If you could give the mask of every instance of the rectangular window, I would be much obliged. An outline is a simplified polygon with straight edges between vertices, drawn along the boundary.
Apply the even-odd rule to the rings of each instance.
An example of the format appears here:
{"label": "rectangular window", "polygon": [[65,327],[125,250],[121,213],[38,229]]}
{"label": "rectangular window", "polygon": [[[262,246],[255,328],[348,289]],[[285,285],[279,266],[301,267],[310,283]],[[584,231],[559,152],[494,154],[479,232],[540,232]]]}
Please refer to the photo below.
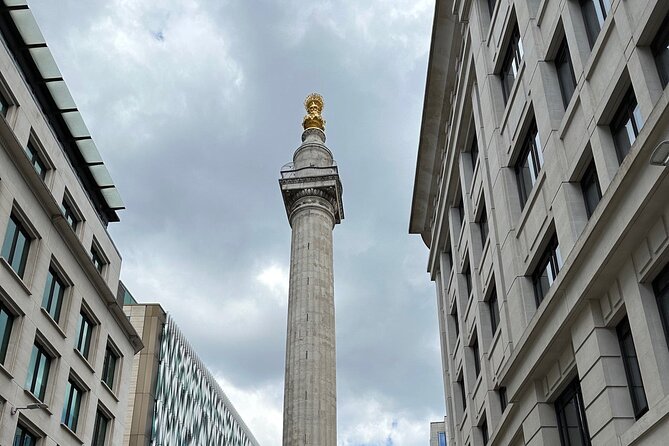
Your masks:
{"label": "rectangular window", "polygon": [[7,113],[10,106],[10,103],[7,99],[4,94],[0,93],[0,114],[5,117],[7,116]]}
{"label": "rectangular window", "polygon": [[460,197],[460,201],[459,202],[456,206],[456,208],[458,212],[460,229],[462,228],[464,224],[465,218],[464,206],[462,197]]}
{"label": "rectangular window", "polygon": [[77,341],[76,348],[87,360],[89,356],[92,334],[93,329],[94,325],[90,318],[82,312],[80,315],[78,328],[77,333]]}
{"label": "rectangular window", "polygon": [[622,163],[622,161],[628,154],[632,145],[636,139],[643,125],[643,120],[635,96],[633,88],[630,86],[611,123],[610,126],[619,162]]}
{"label": "rectangular window", "polygon": [[535,122],[532,122],[524,141],[522,150],[515,166],[515,170],[519,193],[521,204],[523,208],[537,180],[543,164],[543,156],[541,144],[537,128]]}
{"label": "rectangular window", "polygon": [[481,236],[482,245],[485,245],[487,239],[489,234],[489,227],[488,222],[487,211],[484,200],[482,203],[482,208],[481,215],[478,222]]}
{"label": "rectangular window", "polygon": [[74,432],[76,432],[79,418],[79,414],[84,390],[82,389],[70,378],[67,383],[66,387],[65,400],[61,418],[61,422],[64,424]]}
{"label": "rectangular window", "polygon": [[49,269],[43,295],[43,299],[42,306],[54,320],[54,321],[59,322],[64,296],[65,290],[67,286],[63,280],[56,271],[52,268]]}
{"label": "rectangular window", "polygon": [[586,211],[588,218],[590,218],[601,199],[602,195],[598,179],[598,177],[594,161],[592,161],[584,173],[580,183],[585,203]]}
{"label": "rectangular window", "polygon": [[496,4],[496,0],[487,0],[488,9],[491,16],[492,16]]}
{"label": "rectangular window", "polygon": [[463,274],[465,278],[466,286],[466,290],[467,296],[470,296],[472,291],[472,277],[470,269],[469,263],[468,263],[463,272]]}
{"label": "rectangular window", "polygon": [[32,165],[36,172],[43,181],[46,177],[47,168],[46,164],[42,159],[37,149],[34,145],[32,141],[29,141],[26,147],[26,153]]}
{"label": "rectangular window", "polygon": [[505,104],[508,102],[515,80],[518,75],[524,52],[517,25],[516,23],[512,32],[500,73],[502,82],[502,90]]}
{"label": "rectangular window", "polygon": [[504,412],[508,404],[506,389],[506,387],[501,387],[498,389],[498,393],[500,402],[501,413],[505,413]]}
{"label": "rectangular window", "polygon": [[667,264],[653,282],[653,289],[655,294],[662,323],[664,329],[667,342],[669,345],[669,264]]}
{"label": "rectangular window", "polygon": [[611,7],[610,0],[581,0],[580,3],[583,17],[591,49],[595,43],[609,11]]}
{"label": "rectangular window", "polygon": [[25,388],[41,401],[43,401],[46,394],[46,388],[49,376],[51,362],[51,358],[44,348],[36,343],[33,346],[30,362],[28,370],[28,374]]}
{"label": "rectangular window", "polygon": [[15,215],[11,215],[7,229],[2,249],[2,255],[7,261],[15,272],[22,278],[25,270],[30,244],[32,239],[27,231]]}
{"label": "rectangular window", "polygon": [[492,335],[494,336],[499,325],[500,319],[499,306],[497,300],[496,288],[494,286],[488,299],[487,304],[489,309],[491,326]]}
{"label": "rectangular window", "polygon": [[540,305],[556,278],[562,265],[562,260],[557,237],[554,235],[551,239],[533,275],[533,282],[537,306]]}
{"label": "rectangular window", "polygon": [[105,446],[105,442],[107,434],[108,427],[110,423],[111,419],[108,417],[98,409],[96,416],[91,446]]}
{"label": "rectangular window", "polygon": [[472,166],[472,170],[474,169],[479,156],[478,146],[476,137],[474,137],[473,140],[470,150],[470,154]]}
{"label": "rectangular window", "polygon": [[475,375],[478,377],[480,373],[480,355],[478,339],[476,338],[475,337],[471,347],[474,358],[474,363]]}
{"label": "rectangular window", "polygon": [[457,310],[455,307],[452,314],[456,336],[456,337],[459,336],[459,323]]}
{"label": "rectangular window", "polygon": [[447,446],[446,437],[446,436],[445,432],[438,432],[438,446]]}
{"label": "rectangular window", "polygon": [[75,212],[73,207],[67,199],[64,199],[61,206],[61,210],[65,219],[72,229],[76,230],[79,220]]}
{"label": "rectangular window", "polygon": [[108,344],[105,353],[102,376],[102,381],[111,389],[113,389],[117,364],[119,356],[114,350],[112,346]]}
{"label": "rectangular window", "polygon": [[565,446],[590,446],[590,440],[582,395],[578,378],[576,378],[562,393],[555,402],[555,407],[561,444]]}
{"label": "rectangular window", "polygon": [[103,270],[106,263],[98,248],[97,248],[95,244],[94,243],[91,247],[90,255],[91,253],[91,259],[95,267],[100,274],[101,274]]}
{"label": "rectangular window", "polygon": [[460,376],[457,382],[461,398],[462,408],[463,406],[463,413],[467,406],[466,391],[464,381],[462,376]]}
{"label": "rectangular window", "polygon": [[635,416],[638,420],[642,415],[648,411],[648,404],[642,379],[638,360],[634,343],[628,318],[625,317],[616,328],[620,345],[623,362]]}
{"label": "rectangular window", "polygon": [[667,14],[654,39],[651,45],[652,52],[655,59],[662,85],[664,89],[669,83],[669,14]]}
{"label": "rectangular window", "polygon": [[19,423],[15,432],[14,440],[13,442],[13,446],[37,446],[38,437],[29,432],[28,430]]}
{"label": "rectangular window", "polygon": [[0,302],[0,363],[4,364],[6,357],[8,349],[14,318],[13,314]]}
{"label": "rectangular window", "polygon": [[487,421],[486,417],[484,412],[482,417],[480,427],[483,443],[484,446],[488,443],[489,439],[489,435]]}
{"label": "rectangular window", "polygon": [[574,71],[566,38],[564,38],[555,58],[555,64],[558,76],[558,80],[565,109],[566,109],[572,97],[576,87],[576,83]]}

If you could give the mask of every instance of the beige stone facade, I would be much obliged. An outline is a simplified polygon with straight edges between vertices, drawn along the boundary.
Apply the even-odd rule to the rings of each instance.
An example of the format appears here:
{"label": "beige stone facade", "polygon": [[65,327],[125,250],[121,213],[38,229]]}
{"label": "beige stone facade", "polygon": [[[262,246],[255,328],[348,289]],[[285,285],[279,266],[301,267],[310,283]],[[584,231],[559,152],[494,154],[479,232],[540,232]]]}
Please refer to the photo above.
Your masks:
{"label": "beige stone facade", "polygon": [[[30,11],[22,2],[5,2],[0,8],[0,99],[0,232],[2,247],[0,262],[0,400],[0,445],[11,445],[17,432],[27,445],[120,445],[123,439],[128,393],[126,383],[130,376],[133,355],[143,347],[141,341],[125,316],[117,299],[121,258],[106,229],[108,222],[119,220],[115,211],[123,207],[112,183],[96,181],[94,174],[107,175],[106,170]],[[39,403],[49,407],[34,408]],[[92,439],[97,428],[98,439]]]}
{"label": "beige stone facade", "polygon": [[428,271],[436,286],[449,445],[519,445],[588,444],[599,445],[666,444],[669,431],[669,357],[665,285],[669,252],[669,187],[667,168],[649,165],[649,157],[659,142],[669,139],[669,90],[666,86],[666,37],[669,3],[661,0],[437,0],[409,232],[419,234],[429,248]]}

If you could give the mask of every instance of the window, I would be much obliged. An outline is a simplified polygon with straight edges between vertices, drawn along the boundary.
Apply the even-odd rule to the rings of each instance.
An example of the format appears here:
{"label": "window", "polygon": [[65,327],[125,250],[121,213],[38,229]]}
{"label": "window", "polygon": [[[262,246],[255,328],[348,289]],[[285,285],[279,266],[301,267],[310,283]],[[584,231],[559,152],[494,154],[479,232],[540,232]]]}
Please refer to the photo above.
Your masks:
{"label": "window", "polygon": [[447,446],[445,432],[438,432],[438,446]]}
{"label": "window", "polygon": [[67,286],[63,280],[55,270],[51,267],[48,273],[44,290],[42,306],[54,320],[54,321],[59,322],[60,315],[64,297],[65,289]]}
{"label": "window", "polygon": [[612,121],[610,126],[619,162],[621,162],[627,155],[631,147],[639,133],[643,125],[643,121],[632,86],[630,87],[618,109]]}
{"label": "window", "polygon": [[462,375],[459,376],[457,383],[461,398],[462,408],[463,406],[463,413],[467,406],[466,393],[464,381]]}
{"label": "window", "polygon": [[472,352],[474,356],[474,363],[475,375],[478,377],[480,374],[481,369],[480,366],[480,356],[479,345],[477,337],[475,337],[471,346]]}
{"label": "window", "polygon": [[487,211],[485,201],[482,201],[481,205],[482,207],[481,215],[478,222],[481,236],[482,245],[485,245],[489,232],[489,227],[488,222]]}
{"label": "window", "polygon": [[458,212],[460,229],[463,227],[465,219],[464,207],[462,198],[461,196],[459,202],[456,206],[456,208]]}
{"label": "window", "polygon": [[620,345],[623,362],[635,416],[638,420],[642,415],[648,411],[648,403],[646,397],[638,360],[628,318],[626,316],[616,328]]}
{"label": "window", "polygon": [[492,16],[496,3],[496,0],[487,0],[487,3],[490,15]]}
{"label": "window", "polygon": [[463,271],[463,274],[465,278],[466,286],[466,290],[467,296],[470,296],[472,291],[472,279],[469,262]]}
{"label": "window", "polygon": [[41,401],[43,401],[46,394],[46,388],[48,380],[51,362],[51,358],[44,348],[37,343],[34,343],[28,370],[28,374],[26,382],[26,389],[28,390]]}
{"label": "window", "polygon": [[32,141],[29,141],[26,147],[26,153],[32,165],[36,172],[43,181],[46,177],[47,167],[45,163],[42,159],[37,149]]}
{"label": "window", "polygon": [[455,307],[452,314],[453,322],[454,320],[454,325],[456,336],[457,338],[459,335],[459,323],[457,310]]}
{"label": "window", "polygon": [[554,235],[548,244],[542,258],[533,275],[533,282],[537,306],[539,306],[551,287],[557,276],[562,265],[562,260],[559,248],[557,237]]}
{"label": "window", "polygon": [[476,138],[474,136],[473,141],[470,150],[470,154],[472,167],[472,171],[474,169],[479,156],[478,146]]}
{"label": "window", "polygon": [[576,86],[576,82],[570,54],[566,39],[565,37],[555,57],[555,64],[558,76],[558,80],[565,109],[566,109],[573,95]]}
{"label": "window", "polygon": [[597,173],[594,161],[592,161],[585,171],[580,182],[581,187],[585,203],[587,217],[590,218],[598,204],[602,196]]}
{"label": "window", "polygon": [[483,443],[484,446],[488,444],[489,438],[488,427],[486,418],[485,413],[482,416],[480,427]]}
{"label": "window", "polygon": [[654,56],[663,88],[669,84],[669,13],[665,18],[660,28],[651,45],[652,54]]}
{"label": "window", "polygon": [[2,255],[8,262],[17,274],[22,278],[25,271],[31,238],[24,226],[15,215],[11,215],[9,221],[2,249]]}
{"label": "window", "polygon": [[537,180],[543,164],[543,155],[540,140],[535,122],[532,122],[524,141],[522,150],[516,164],[515,169],[521,204],[521,208],[525,205],[532,189]]}
{"label": "window", "polygon": [[9,345],[13,323],[14,317],[4,305],[0,302],[0,363],[4,364],[6,357]]}
{"label": "window", "polygon": [[119,356],[114,350],[112,346],[108,343],[105,353],[102,375],[102,381],[111,389],[113,389],[116,369],[117,361],[118,363]]}
{"label": "window", "polygon": [[517,25],[515,25],[507,48],[505,57],[501,68],[502,90],[505,104],[507,103],[510,96],[512,87],[519,72],[520,66],[523,56],[523,48]]}
{"label": "window", "polygon": [[61,422],[64,424],[74,432],[76,432],[79,418],[79,414],[84,390],[75,383],[71,376],[67,383],[66,387],[65,400],[61,418]]}
{"label": "window", "polygon": [[505,410],[508,404],[507,396],[506,387],[501,387],[498,389],[498,393],[500,402],[501,413],[503,413]]}
{"label": "window", "polygon": [[579,382],[577,378],[569,384],[569,385],[558,398],[555,403],[555,407],[561,444],[565,446],[590,446],[590,440],[584,406]]}
{"label": "window", "polygon": [[98,409],[96,416],[91,446],[104,446],[107,434],[108,427],[110,423],[111,419],[103,413]]}
{"label": "window", "polygon": [[667,341],[669,345],[669,264],[667,264],[653,282],[653,288],[656,298],[662,323]]}
{"label": "window", "polygon": [[0,113],[1,115],[6,117],[7,115],[8,110],[10,106],[10,103],[6,98],[4,94],[0,93]]}
{"label": "window", "polygon": [[493,287],[492,291],[490,293],[490,297],[488,298],[487,305],[489,309],[491,326],[492,335],[496,334],[497,327],[499,326],[500,318],[499,308],[497,300],[496,288]]}
{"label": "window", "polygon": [[82,312],[80,314],[78,329],[77,332],[77,341],[76,348],[87,360],[89,356],[92,334],[94,324],[88,316]]}
{"label": "window", "polygon": [[13,446],[36,446],[37,444],[38,437],[37,437],[31,433],[24,427],[19,423],[15,432]]}
{"label": "window", "polygon": [[65,219],[72,229],[76,230],[79,220],[74,210],[74,208],[67,199],[64,198],[61,206],[61,210]]}
{"label": "window", "polygon": [[609,11],[610,11],[610,0],[581,0],[580,3],[583,17],[591,49],[593,47]]}
{"label": "window", "polygon": [[96,269],[101,274],[106,263],[100,251],[94,243],[91,247],[91,251],[90,252],[92,261]]}

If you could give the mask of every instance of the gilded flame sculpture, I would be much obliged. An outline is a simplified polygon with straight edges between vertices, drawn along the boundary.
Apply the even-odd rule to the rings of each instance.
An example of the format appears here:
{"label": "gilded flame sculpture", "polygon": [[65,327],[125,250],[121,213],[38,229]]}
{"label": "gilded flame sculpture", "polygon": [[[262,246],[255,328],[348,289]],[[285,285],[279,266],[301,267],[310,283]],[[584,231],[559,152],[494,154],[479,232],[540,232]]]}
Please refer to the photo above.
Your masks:
{"label": "gilded flame sculpture", "polygon": [[312,94],[308,95],[304,103],[307,114],[303,120],[303,127],[305,130],[309,128],[318,128],[324,131],[325,125],[325,121],[321,115],[324,105],[324,101],[321,95],[313,92]]}

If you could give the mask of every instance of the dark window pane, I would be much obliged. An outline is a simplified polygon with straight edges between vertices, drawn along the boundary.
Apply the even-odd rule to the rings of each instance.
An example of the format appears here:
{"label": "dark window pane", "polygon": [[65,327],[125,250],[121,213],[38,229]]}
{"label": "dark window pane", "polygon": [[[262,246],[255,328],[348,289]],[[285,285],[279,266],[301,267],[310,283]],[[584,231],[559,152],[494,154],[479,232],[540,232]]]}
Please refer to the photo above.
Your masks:
{"label": "dark window pane", "polygon": [[469,264],[468,264],[463,272],[464,277],[465,275],[466,288],[466,292],[467,296],[470,296],[472,291],[472,278]]}
{"label": "dark window pane", "polygon": [[36,446],[38,438],[25,429],[20,423],[16,428],[14,439],[13,446]]}
{"label": "dark window pane", "polygon": [[34,344],[31,356],[26,383],[26,389],[28,390],[41,401],[44,399],[49,375],[50,365],[51,359],[42,347],[37,344]]}
{"label": "dark window pane", "polygon": [[497,0],[487,0],[488,8],[490,14],[491,16],[493,12],[495,7],[496,1]]}
{"label": "dark window pane", "polygon": [[562,445],[575,446],[590,446],[590,441],[584,407],[578,378],[576,378],[563,392],[558,398],[555,403],[555,407],[558,423],[559,432]]}
{"label": "dark window pane", "polygon": [[488,223],[487,210],[484,202],[482,202],[482,208],[481,215],[479,221],[479,226],[481,235],[482,245],[485,245],[489,232],[489,227]]}
{"label": "dark window pane", "polygon": [[539,306],[546,295],[556,278],[562,265],[562,260],[557,239],[554,235],[546,249],[533,275],[533,281],[537,306]]}
{"label": "dark window pane", "polygon": [[102,273],[105,263],[102,256],[94,244],[91,248],[91,259],[95,267],[98,271],[100,273]]}
{"label": "dark window pane", "polygon": [[619,107],[612,121],[610,126],[619,162],[621,162],[626,157],[640,130],[643,125],[643,121],[640,112],[632,87],[630,87]]}
{"label": "dark window pane", "polygon": [[83,390],[69,379],[66,388],[65,401],[62,413],[61,422],[70,428],[71,430],[76,432],[78,422]]}
{"label": "dark window pane", "polygon": [[476,138],[474,138],[470,149],[470,155],[472,164],[472,168],[473,170],[475,166],[479,156],[478,146]]}
{"label": "dark window pane", "polygon": [[667,342],[669,345],[669,264],[667,264],[653,282],[653,287],[655,294]]}
{"label": "dark window pane", "polygon": [[515,167],[518,186],[521,203],[523,208],[533,187],[537,180],[543,164],[543,154],[536,125],[533,121],[525,138],[523,148]]}
{"label": "dark window pane", "polygon": [[48,273],[43,296],[42,306],[57,323],[59,321],[63,300],[64,293],[66,286],[63,281],[55,271],[51,267]]}
{"label": "dark window pane", "polygon": [[29,142],[26,147],[26,152],[33,167],[42,180],[45,180],[47,170],[46,165],[42,159],[38,151],[35,147],[32,142]]}
{"label": "dark window pane", "polygon": [[76,230],[77,225],[79,221],[78,220],[72,206],[71,206],[67,200],[62,201],[62,212],[64,217],[67,222],[72,228],[74,230]]}
{"label": "dark window pane", "polygon": [[483,443],[485,445],[487,444],[489,440],[489,436],[487,422],[485,415],[483,415],[480,427]]}
{"label": "dark window pane", "polygon": [[2,250],[2,255],[8,262],[17,274],[22,278],[24,273],[31,239],[27,231],[16,217],[12,215],[9,221]]}
{"label": "dark window pane", "polygon": [[110,346],[107,346],[103,367],[102,381],[108,385],[110,389],[113,389],[116,366],[118,358],[118,355],[114,352]]}
{"label": "dark window pane", "polygon": [[459,325],[458,314],[456,309],[453,310],[452,317],[453,319],[456,336],[456,337],[459,336]]}
{"label": "dark window pane", "polygon": [[477,378],[480,373],[480,356],[478,340],[479,339],[475,338],[473,343],[471,349],[472,347],[472,351],[474,358],[474,362],[475,374]]}
{"label": "dark window pane", "polygon": [[84,357],[88,359],[90,347],[93,325],[92,321],[83,313],[81,313],[80,316],[77,335],[77,349]]}
{"label": "dark window pane", "polygon": [[4,364],[8,348],[13,322],[14,317],[7,309],[4,305],[0,304],[0,363]]}
{"label": "dark window pane", "polygon": [[501,411],[503,413],[505,410],[508,404],[506,389],[505,387],[500,387],[498,391],[499,395]]}
{"label": "dark window pane", "polygon": [[669,15],[668,13],[660,27],[656,36],[653,41],[651,46],[658,70],[661,81],[663,87],[666,87],[669,82]]}
{"label": "dark window pane", "polygon": [[488,301],[488,305],[490,314],[491,326],[492,335],[494,336],[498,327],[500,320],[499,308],[497,300],[496,290],[494,287]]}
{"label": "dark window pane", "polygon": [[610,9],[610,0],[581,0],[581,8],[591,49],[593,47]]}
{"label": "dark window pane", "polygon": [[512,88],[519,71],[524,52],[517,25],[516,24],[512,32],[505,56],[502,66],[500,75],[502,80],[502,90],[505,103],[508,102]]}
{"label": "dark window pane", "polygon": [[635,415],[637,419],[643,415],[648,409],[648,405],[641,375],[637,356],[630,327],[628,318],[626,317],[617,325],[617,330],[621,351],[622,357]]}
{"label": "dark window pane", "polygon": [[565,37],[556,56],[555,61],[558,77],[559,84],[561,91],[564,106],[566,109],[575,91],[576,83],[574,72],[566,39]]}
{"label": "dark window pane", "polygon": [[580,183],[585,203],[586,211],[588,218],[591,216],[598,204],[602,196],[595,165],[593,160],[584,173]]}
{"label": "dark window pane", "polygon": [[105,444],[106,435],[110,419],[99,411],[96,414],[96,418],[91,446],[104,446]]}
{"label": "dark window pane", "polygon": [[6,117],[8,109],[9,109],[9,103],[3,94],[0,94],[0,113],[1,115]]}

